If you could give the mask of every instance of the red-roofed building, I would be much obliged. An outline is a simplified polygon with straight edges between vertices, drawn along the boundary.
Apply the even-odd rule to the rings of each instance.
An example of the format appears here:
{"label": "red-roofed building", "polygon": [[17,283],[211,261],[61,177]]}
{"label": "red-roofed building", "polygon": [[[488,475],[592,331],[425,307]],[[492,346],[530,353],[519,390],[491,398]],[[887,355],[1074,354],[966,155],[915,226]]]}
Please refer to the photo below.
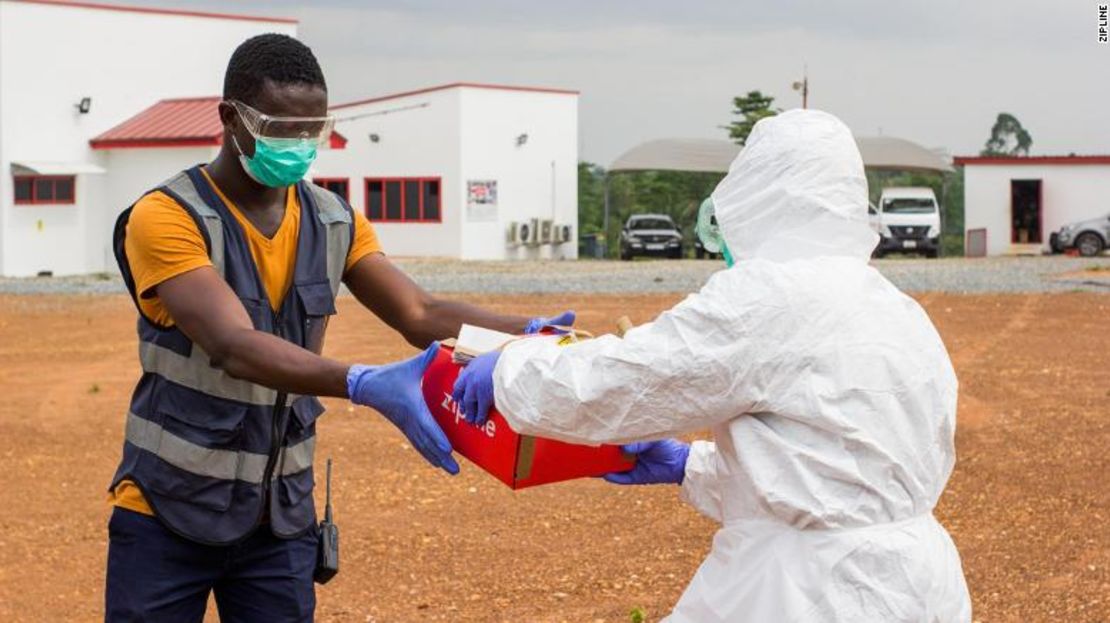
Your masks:
{"label": "red-roofed building", "polygon": [[[95,150],[145,148],[216,147],[222,144],[223,127],[218,116],[218,106],[223,98],[216,96],[209,97],[181,98],[163,100],[90,140],[90,146]],[[333,133],[328,147],[339,150],[345,146],[347,140],[337,132]]]}
{"label": "red-roofed building", "polygon": [[[217,113],[227,60],[243,40],[268,31],[296,35],[296,21],[282,18],[157,9],[70,0],[0,0],[0,275],[25,276],[45,272],[58,275],[117,270],[111,247],[112,226],[119,213],[173,174],[192,165],[212,161],[222,144],[222,126]],[[394,255],[495,259],[572,258],[577,256],[577,92],[566,89],[458,82],[334,105],[339,124],[328,149],[322,149],[308,176],[339,194],[372,220],[387,251]]]}
{"label": "red-roofed building", "polygon": [[0,0],[0,275],[22,276],[48,272],[59,275],[117,270],[109,245],[114,218],[143,193],[185,166],[211,159],[219,144],[219,121],[214,111],[218,98],[180,99],[222,92],[224,69],[233,50],[248,37],[269,32],[296,35],[297,21],[278,17],[161,9],[69,0]]}
{"label": "red-roofed building", "polygon": [[163,100],[90,140],[90,146],[95,149],[220,146],[223,128],[218,115],[218,105],[222,98],[214,97],[180,98]]}
{"label": "red-roofed building", "polygon": [[1110,155],[1072,155],[1062,156],[990,157],[975,156],[955,158],[955,165],[964,167],[964,201],[965,247],[968,255],[1040,254],[1053,251],[1050,246],[1051,235],[1066,224],[1101,217],[1110,217]]}
{"label": "red-roofed building", "polygon": [[338,128],[349,139],[344,150],[323,150],[311,173],[334,189],[345,191],[350,205],[371,219],[386,251],[395,256],[435,256],[468,259],[572,259],[577,257],[577,232],[578,91],[554,88],[459,82],[332,105]]}

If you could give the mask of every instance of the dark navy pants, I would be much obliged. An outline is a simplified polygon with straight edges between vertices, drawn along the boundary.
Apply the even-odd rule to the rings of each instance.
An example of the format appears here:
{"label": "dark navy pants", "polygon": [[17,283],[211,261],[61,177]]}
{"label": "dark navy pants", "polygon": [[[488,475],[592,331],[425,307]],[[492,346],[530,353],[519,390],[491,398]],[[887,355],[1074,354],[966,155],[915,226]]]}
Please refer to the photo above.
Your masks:
{"label": "dark navy pants", "polygon": [[109,523],[109,543],[106,583],[106,622],[142,621],[199,623],[203,620],[209,595],[213,591],[222,623],[255,622],[312,622],[315,605],[313,574],[316,560],[317,538],[314,530],[299,538],[282,540],[263,527],[239,544],[227,546],[208,546],[195,543],[170,532],[156,518],[115,507]]}

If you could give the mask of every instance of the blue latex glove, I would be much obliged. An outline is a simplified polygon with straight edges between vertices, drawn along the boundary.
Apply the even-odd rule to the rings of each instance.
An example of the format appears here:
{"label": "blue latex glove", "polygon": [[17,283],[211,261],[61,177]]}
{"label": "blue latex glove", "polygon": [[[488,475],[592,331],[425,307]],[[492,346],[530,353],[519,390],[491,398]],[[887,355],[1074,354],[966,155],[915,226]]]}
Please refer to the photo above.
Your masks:
{"label": "blue latex glove", "polygon": [[440,344],[434,343],[421,354],[404,361],[378,366],[353,365],[348,372],[347,379],[348,394],[352,402],[375,409],[396,425],[429,463],[452,474],[459,473],[459,466],[453,458],[451,445],[427,407],[421,388],[422,375],[437,353]]}
{"label": "blue latex glove", "polygon": [[524,329],[524,334],[533,334],[538,333],[544,328],[550,326],[572,326],[576,319],[576,315],[574,311],[568,310],[557,316],[548,318],[542,317],[531,318]]}
{"label": "blue latex glove", "polygon": [[494,405],[494,390],[493,373],[500,355],[500,351],[492,351],[479,356],[470,361],[461,372],[454,385],[452,397],[458,407],[464,415],[466,421],[477,426],[483,426],[488,418],[489,409]]}
{"label": "blue latex glove", "polygon": [[613,472],[602,477],[609,482],[622,485],[667,483],[682,484],[690,448],[689,444],[673,439],[660,440],[634,443],[622,446],[622,451],[636,456],[637,462],[632,470],[624,472]]}

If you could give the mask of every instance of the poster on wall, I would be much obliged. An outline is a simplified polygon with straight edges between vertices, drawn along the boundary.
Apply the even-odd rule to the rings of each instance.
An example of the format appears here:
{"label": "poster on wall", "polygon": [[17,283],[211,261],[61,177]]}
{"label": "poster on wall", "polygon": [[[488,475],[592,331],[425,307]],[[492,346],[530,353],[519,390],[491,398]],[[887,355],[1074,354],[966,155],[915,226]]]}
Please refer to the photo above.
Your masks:
{"label": "poster on wall", "polygon": [[470,180],[467,184],[467,221],[472,222],[494,222],[498,220],[497,207],[497,180]]}

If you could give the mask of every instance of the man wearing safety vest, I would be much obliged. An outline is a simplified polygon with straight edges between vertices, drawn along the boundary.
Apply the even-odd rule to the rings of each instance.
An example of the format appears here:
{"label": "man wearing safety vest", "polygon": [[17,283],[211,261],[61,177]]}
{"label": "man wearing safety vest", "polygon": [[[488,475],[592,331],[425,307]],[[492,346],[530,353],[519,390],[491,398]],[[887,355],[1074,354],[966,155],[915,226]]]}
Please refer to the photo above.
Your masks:
{"label": "man wearing safety vest", "polygon": [[[290,36],[271,34],[250,38],[235,50],[227,68],[219,114],[223,127],[222,147],[214,161],[178,173],[139,199],[117,222],[114,241],[117,261],[139,313],[138,330],[142,374],[128,408],[122,459],[108,492],[114,507],[110,522],[106,588],[106,621],[202,621],[211,591],[223,621],[311,621],[315,605],[313,577],[318,545],[312,489],[316,420],[324,410],[316,396],[344,397],[375,409],[395,424],[430,463],[454,475],[458,470],[447,439],[429,414],[418,385],[438,339],[456,335],[463,322],[516,333],[539,330],[549,319],[500,316],[469,305],[431,297],[384,257],[371,224],[337,195],[303,180],[320,144],[330,138],[333,126],[323,72],[310,49]],[[365,306],[425,352],[410,360],[379,366],[351,365],[320,357],[324,334],[341,282]],[[572,311],[550,322],[571,324]]]}

